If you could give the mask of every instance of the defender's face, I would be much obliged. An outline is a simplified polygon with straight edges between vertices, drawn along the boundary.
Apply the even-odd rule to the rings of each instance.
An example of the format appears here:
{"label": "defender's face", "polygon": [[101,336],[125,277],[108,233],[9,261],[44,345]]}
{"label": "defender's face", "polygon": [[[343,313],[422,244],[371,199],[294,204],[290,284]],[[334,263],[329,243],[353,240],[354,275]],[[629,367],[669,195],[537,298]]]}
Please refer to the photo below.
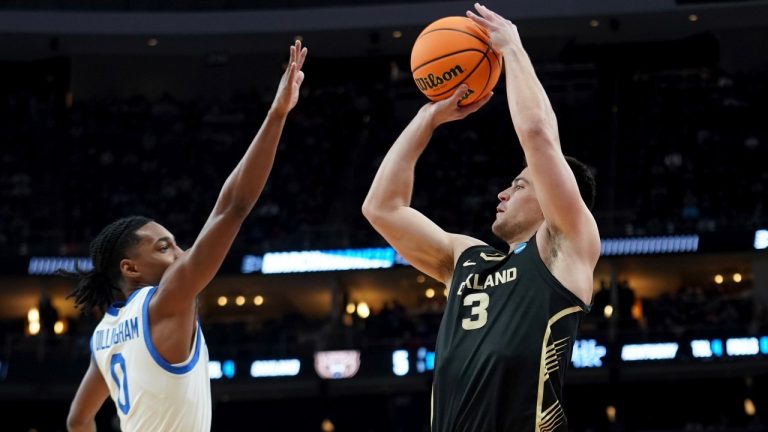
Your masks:
{"label": "defender's face", "polygon": [[144,285],[158,285],[165,271],[185,252],[176,243],[172,234],[163,226],[155,222],[149,222],[136,232],[141,239],[140,243],[136,245],[129,255],[129,260],[135,271],[134,277]]}
{"label": "defender's face", "polygon": [[499,202],[496,209],[496,217],[492,227],[494,234],[506,241],[510,241],[519,234],[536,227],[544,221],[544,217],[535,194],[534,187],[530,180],[529,169],[525,168],[514,180],[510,186],[498,194]]}

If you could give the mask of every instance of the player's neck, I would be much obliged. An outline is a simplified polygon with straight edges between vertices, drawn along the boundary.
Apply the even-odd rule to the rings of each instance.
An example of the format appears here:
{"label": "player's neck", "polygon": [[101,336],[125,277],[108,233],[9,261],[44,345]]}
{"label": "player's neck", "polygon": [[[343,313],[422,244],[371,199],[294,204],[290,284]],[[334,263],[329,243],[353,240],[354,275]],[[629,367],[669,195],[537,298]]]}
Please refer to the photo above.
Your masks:
{"label": "player's neck", "polygon": [[519,232],[506,241],[509,246],[509,252],[512,252],[520,243],[528,242],[536,233],[540,228],[539,224],[529,229]]}

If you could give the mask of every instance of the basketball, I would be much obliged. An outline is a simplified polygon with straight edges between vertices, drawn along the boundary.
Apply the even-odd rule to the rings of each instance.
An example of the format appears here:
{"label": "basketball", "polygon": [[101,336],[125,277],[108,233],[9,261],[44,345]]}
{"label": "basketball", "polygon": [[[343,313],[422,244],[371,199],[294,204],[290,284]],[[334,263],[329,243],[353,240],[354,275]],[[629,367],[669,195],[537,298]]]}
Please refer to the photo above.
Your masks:
{"label": "basketball", "polygon": [[467,105],[485,96],[494,88],[500,75],[502,63],[501,56],[491,46],[489,37],[485,30],[468,18],[454,16],[440,19],[432,23],[423,30],[415,41],[411,55],[411,70],[415,82],[420,91],[432,101],[437,101],[450,97],[458,86],[463,83],[468,86],[468,90],[461,100],[459,105]]}

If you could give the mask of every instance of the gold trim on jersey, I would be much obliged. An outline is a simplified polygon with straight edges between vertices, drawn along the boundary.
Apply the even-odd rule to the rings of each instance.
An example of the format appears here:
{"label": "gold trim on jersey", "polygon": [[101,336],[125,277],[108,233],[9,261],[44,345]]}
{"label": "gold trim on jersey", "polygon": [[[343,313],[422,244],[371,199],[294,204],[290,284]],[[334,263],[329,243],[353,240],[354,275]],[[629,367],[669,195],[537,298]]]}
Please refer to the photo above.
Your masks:
{"label": "gold trim on jersey", "polygon": [[430,429],[431,431],[433,426],[434,406],[434,383],[431,390],[431,394],[430,413]]}
{"label": "gold trim on jersey", "polygon": [[507,255],[499,253],[494,253],[486,254],[485,252],[481,252],[480,256],[483,260],[488,261],[501,261],[505,259]]}
{"label": "gold trim on jersey", "polygon": [[542,343],[536,413],[535,432],[550,432],[554,430],[564,422],[565,419],[564,412],[558,400],[544,411],[542,406],[543,400],[544,385],[549,378],[549,374],[559,368],[559,363],[561,356],[565,350],[569,338],[562,339],[554,342],[551,344],[547,344],[551,334],[551,327],[562,318],[568,315],[583,310],[579,306],[575,306],[562,310],[550,318],[547,325]]}
{"label": "gold trim on jersey", "polygon": [[550,432],[554,431],[557,427],[561,425],[565,417],[565,414],[562,407],[560,403],[556,401],[555,403],[545,410],[542,414],[542,420],[539,426],[541,432]]}

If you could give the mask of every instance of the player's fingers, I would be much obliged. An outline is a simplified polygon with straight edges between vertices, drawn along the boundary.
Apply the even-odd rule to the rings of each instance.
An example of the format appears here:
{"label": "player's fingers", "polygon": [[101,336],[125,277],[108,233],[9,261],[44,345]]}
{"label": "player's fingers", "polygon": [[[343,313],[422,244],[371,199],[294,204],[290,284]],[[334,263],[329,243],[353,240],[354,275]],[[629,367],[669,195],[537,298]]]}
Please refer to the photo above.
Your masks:
{"label": "player's fingers", "polygon": [[292,44],[289,49],[289,58],[288,65],[285,72],[286,74],[289,73],[291,66],[295,61],[295,48]]}
{"label": "player's fingers", "polygon": [[472,21],[485,28],[491,28],[491,23],[486,19],[482,17],[477,15],[471,11],[466,11],[466,14],[468,18],[472,20]]}
{"label": "player's fingers", "polygon": [[308,49],[305,47],[301,49],[299,56],[298,64],[298,68],[301,69],[302,68],[307,55]]}
{"label": "player's fingers", "polygon": [[292,83],[295,78],[297,68],[295,62],[292,62],[289,66],[287,72],[288,79],[288,83]]}
{"label": "player's fingers", "polygon": [[460,101],[462,98],[466,93],[469,87],[465,84],[461,84],[455,91],[451,97],[450,99],[453,106],[457,106]]}
{"label": "player's fingers", "polygon": [[503,18],[500,15],[484,6],[478,3],[475,3],[474,5],[479,14],[483,16],[484,18],[489,19],[499,19]]}
{"label": "player's fingers", "polygon": [[295,84],[300,87],[303,82],[305,75],[303,71],[299,71],[296,75]]}

